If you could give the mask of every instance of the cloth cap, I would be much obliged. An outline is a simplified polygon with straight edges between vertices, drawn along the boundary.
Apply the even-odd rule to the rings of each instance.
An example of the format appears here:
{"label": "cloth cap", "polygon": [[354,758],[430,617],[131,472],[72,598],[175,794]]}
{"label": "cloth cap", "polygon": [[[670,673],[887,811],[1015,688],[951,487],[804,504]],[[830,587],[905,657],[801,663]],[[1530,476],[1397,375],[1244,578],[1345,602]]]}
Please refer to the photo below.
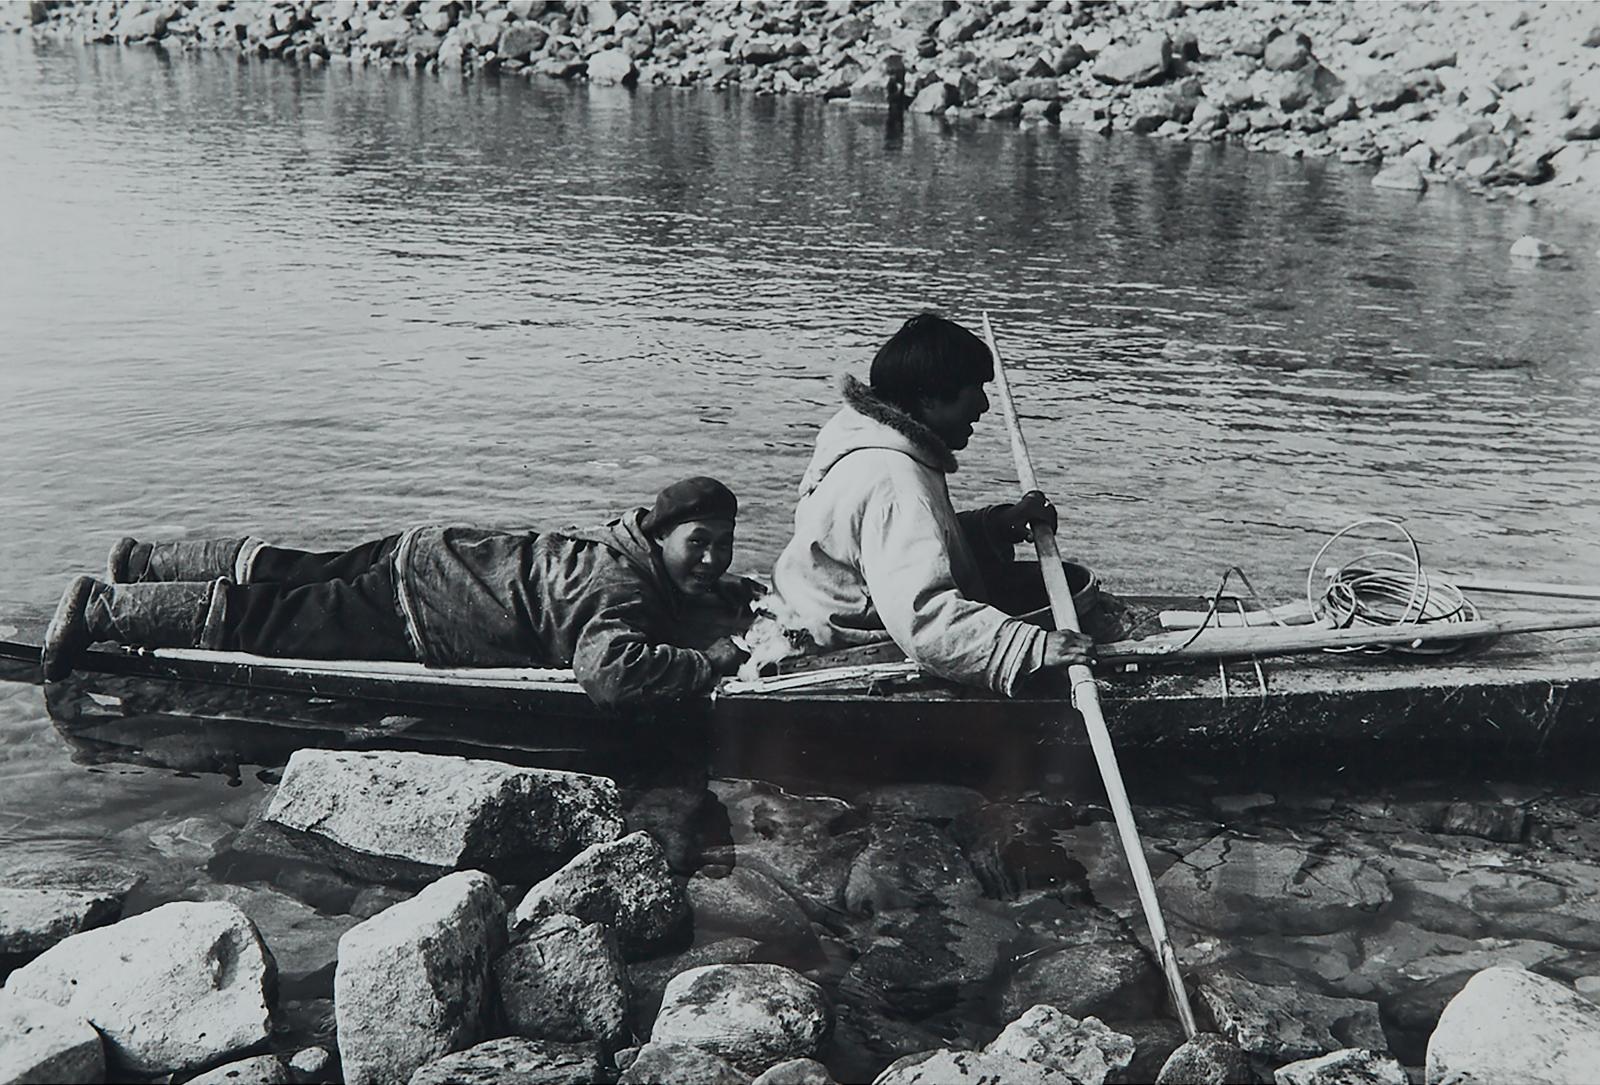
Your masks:
{"label": "cloth cap", "polygon": [[641,526],[648,535],[660,535],[677,525],[688,521],[716,519],[734,521],[737,514],[737,500],[733,492],[716,479],[704,476],[697,476],[678,481],[664,488],[656,495],[653,506],[642,519]]}

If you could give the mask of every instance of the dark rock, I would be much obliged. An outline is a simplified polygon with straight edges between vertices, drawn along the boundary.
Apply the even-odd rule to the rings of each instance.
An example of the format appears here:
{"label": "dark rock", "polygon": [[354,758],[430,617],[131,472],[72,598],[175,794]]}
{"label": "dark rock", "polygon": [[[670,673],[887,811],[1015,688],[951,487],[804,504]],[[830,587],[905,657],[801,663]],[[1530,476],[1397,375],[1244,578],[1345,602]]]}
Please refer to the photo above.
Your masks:
{"label": "dark rock", "polygon": [[1469,835],[1497,841],[1515,843],[1523,838],[1527,824],[1527,812],[1520,806],[1498,803],[1451,802],[1444,810],[1434,826],[1439,832]]}
{"label": "dark rock", "polygon": [[608,926],[615,934],[625,956],[633,960],[687,936],[691,914],[685,889],[669,872],[663,851],[647,833],[636,832],[616,841],[598,844],[584,850],[554,874],[532,887],[511,915],[511,928],[514,935],[546,916],[563,913]]}
{"label": "dark rock", "polygon": [[1388,72],[1371,74],[1360,82],[1355,96],[1359,104],[1375,112],[1384,112],[1393,110],[1415,98],[1415,90],[1400,77]]}
{"label": "dark rock", "polygon": [[697,931],[733,934],[779,945],[795,946],[813,944],[815,937],[805,913],[792,896],[766,874],[740,867],[721,877],[713,877],[702,871],[688,880],[687,891]]}
{"label": "dark rock", "polygon": [[701,779],[678,786],[661,786],[622,796],[626,805],[625,832],[645,831],[651,835],[663,849],[670,868],[676,872],[690,874],[700,866],[699,836],[711,820],[712,796]]}
{"label": "dark rock", "polygon": [[1054,51],[1050,57],[1050,65],[1054,72],[1058,76],[1073,72],[1088,59],[1088,55],[1084,48],[1076,42],[1072,42]]}
{"label": "dark rock", "polygon": [[1163,999],[1164,984],[1152,960],[1141,946],[1125,941],[1099,941],[1064,947],[1035,954],[1020,964],[1006,981],[999,1001],[1005,1018],[1015,1018],[1036,1004],[1048,1004],[1075,1018],[1132,1019],[1155,1013]]}
{"label": "dark rock", "polygon": [[874,1009],[849,1002],[842,1002],[835,1008],[835,1027],[829,1042],[829,1063],[843,1082],[872,1081],[886,1065],[902,1057],[935,1049],[947,1043],[947,1039],[921,1026],[889,1017]]}
{"label": "dark rock", "polygon": [[955,903],[974,902],[984,891],[958,845],[939,828],[927,822],[891,819],[874,822],[868,831],[866,847],[853,860],[845,889],[845,906],[855,914],[868,914],[938,902]]}
{"label": "dark rock", "polygon": [[600,1048],[595,1044],[573,1044],[508,1037],[488,1041],[432,1062],[418,1069],[410,1078],[409,1085],[582,1085],[604,1079],[604,1065]]}
{"label": "dark rock", "polygon": [[1071,808],[1037,803],[996,803],[958,820],[951,825],[950,834],[960,845],[987,896],[996,899],[1012,899],[1025,890],[1058,887],[1086,888],[1086,867],[1060,843],[1077,826],[1082,817]]}
{"label": "dark rock", "polygon": [[1250,1054],[1278,1064],[1318,1056],[1349,1047],[1362,1047],[1380,1051],[1387,1050],[1387,1041],[1380,1024],[1377,1004],[1365,1000],[1332,998],[1294,987],[1255,984],[1225,971],[1208,976],[1200,985],[1200,1000],[1217,1023],[1219,1031]]}
{"label": "dark rock", "polygon": [[567,1042],[594,1041],[605,1051],[616,1050],[628,1037],[628,979],[615,939],[607,928],[597,923],[586,924],[571,915],[554,915],[538,922],[494,961],[493,970],[502,1009],[510,1031],[526,1038]]}
{"label": "dark rock", "polygon": [[1158,881],[1161,898],[1169,909],[1207,930],[1219,932],[1277,931],[1303,933],[1323,933],[1342,929],[1381,910],[1392,898],[1384,875],[1364,861],[1349,856],[1308,851],[1303,845],[1218,836],[1166,871]]}
{"label": "dark rock", "polygon": [[1256,1080],[1247,1054],[1226,1038],[1213,1033],[1201,1033],[1181,1046],[1167,1059],[1156,1078],[1157,1085],[1255,1085]]}
{"label": "dark rock", "polygon": [[531,22],[503,23],[494,47],[500,57],[508,59],[526,59],[542,50],[549,36],[545,29],[539,24]]}
{"label": "dark rock", "polygon": [[1049,101],[1057,101],[1063,96],[1059,81],[1053,77],[1020,78],[1007,88],[1009,94],[1018,101],[1032,100]]}
{"label": "dark rock", "polygon": [[1177,1021],[1167,1018],[1150,1018],[1137,1021],[1110,1021],[1107,1027],[1132,1039],[1136,1046],[1132,1062],[1123,1070],[1108,1076],[1109,1085],[1133,1085],[1155,1081],[1162,1067],[1175,1050],[1185,1043],[1184,1031]]}
{"label": "dark rock", "polygon": [[886,913],[879,917],[875,937],[848,970],[840,984],[841,995],[907,1018],[920,1018],[954,1004],[961,993],[973,991],[989,982],[997,971],[1007,946],[1018,937],[1016,924],[971,906],[952,905]]}

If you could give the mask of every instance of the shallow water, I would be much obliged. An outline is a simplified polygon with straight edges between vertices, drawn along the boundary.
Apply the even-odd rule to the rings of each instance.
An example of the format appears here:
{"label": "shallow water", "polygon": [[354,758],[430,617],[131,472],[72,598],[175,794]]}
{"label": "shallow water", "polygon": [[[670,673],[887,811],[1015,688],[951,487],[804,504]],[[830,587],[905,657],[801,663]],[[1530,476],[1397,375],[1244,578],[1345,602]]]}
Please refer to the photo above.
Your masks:
{"label": "shallow water", "polygon": [[[1587,584],[1600,579],[1600,279],[1593,228],[1445,189],[1417,197],[1372,189],[1367,170],[1198,146],[854,113],[818,102],[325,69],[127,50],[35,46],[0,41],[0,453],[0,601],[48,606],[71,573],[98,567],[116,535],[266,534],[293,545],[346,543],[417,520],[558,524],[604,518],[684,473],[717,473],[742,496],[739,566],[764,571],[781,546],[813,433],[834,409],[838,374],[863,375],[873,347],[910,313],[931,306],[968,321],[992,311],[1043,484],[1064,508],[1063,542],[1113,585],[1208,590],[1236,562],[1266,594],[1292,597],[1323,538],[1363,514],[1403,518],[1430,566]],[[115,858],[150,876],[134,908],[208,884],[197,861],[264,793],[260,780],[73,764],[34,687],[0,684],[0,859]],[[959,504],[999,499],[1015,490],[1002,424],[981,425],[953,486]],[[1575,254],[1556,265],[1515,265],[1507,250],[1528,231]]]}

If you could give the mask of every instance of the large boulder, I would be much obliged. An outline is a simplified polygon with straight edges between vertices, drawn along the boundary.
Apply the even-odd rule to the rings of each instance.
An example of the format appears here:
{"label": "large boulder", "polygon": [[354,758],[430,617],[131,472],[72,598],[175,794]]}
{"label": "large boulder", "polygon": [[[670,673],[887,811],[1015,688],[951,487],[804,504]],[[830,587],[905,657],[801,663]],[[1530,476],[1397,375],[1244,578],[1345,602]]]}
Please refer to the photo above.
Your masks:
{"label": "large boulder", "polygon": [[1276,72],[1287,71],[1300,68],[1311,58],[1311,40],[1303,33],[1295,31],[1275,35],[1265,43],[1262,58],[1264,68]]}
{"label": "large boulder", "polygon": [[80,933],[62,941],[10,976],[5,987],[12,994],[54,1003],[87,1020],[104,1036],[112,1068],[148,1075],[188,1070],[213,1063],[265,1041],[271,1034],[271,992],[275,983],[274,966],[252,922],[235,906],[225,903],[173,902],[109,926]]}
{"label": "large boulder", "polygon": [[772,964],[712,965],[680,973],[668,985],[650,1037],[652,1043],[688,1044],[717,1055],[751,1074],[782,1060],[815,1056],[832,1025],[829,1003],[821,988],[791,969]]}
{"label": "large boulder", "polygon": [[32,998],[21,997],[0,989],[0,1081],[10,1085],[97,1083],[105,1080],[106,1063],[101,1036],[84,1018],[55,1004]]}
{"label": "large boulder", "polygon": [[440,879],[409,900],[393,906],[351,929],[341,938],[334,987],[338,1040],[346,1085],[377,1085],[407,1080],[417,1068],[444,1055],[469,1047],[483,1038],[491,999],[490,961],[505,943],[504,905],[491,878],[479,871],[463,871]]}
{"label": "large boulder", "polygon": [[691,969],[710,965],[751,963],[758,960],[762,944],[750,938],[730,937],[696,945],[681,953],[637,963],[629,967],[628,974],[631,993],[630,1010],[636,1036],[645,1036],[649,1034],[667,986],[673,977]]}
{"label": "large boulder", "polygon": [[588,58],[587,76],[591,83],[628,85],[637,81],[638,71],[631,56],[624,49],[608,49]]}
{"label": "large boulder", "polygon": [[495,48],[498,55],[503,59],[525,60],[542,50],[548,38],[548,32],[537,23],[530,22],[500,23]]}
{"label": "large boulder", "polygon": [[604,1065],[599,1045],[558,1043],[510,1037],[485,1042],[426,1064],[412,1074],[408,1085],[585,1085],[604,1079]]}
{"label": "large boulder", "polygon": [[314,857],[371,880],[425,883],[457,869],[478,869],[509,881],[526,883],[549,872],[582,848],[618,837],[623,824],[616,784],[604,778],[573,773],[514,767],[500,762],[396,751],[356,752],[304,749],[292,754],[280,785],[265,814],[265,822],[285,832]]}
{"label": "large boulder", "polygon": [[802,1058],[783,1061],[770,1067],[754,1079],[750,1085],[837,1085],[836,1081],[825,1065],[813,1059]]}
{"label": "large boulder", "polygon": [[535,924],[524,937],[495,960],[493,968],[503,1014],[511,1031],[522,1037],[566,1042],[595,1041],[606,1051],[616,1050],[628,1037],[628,978],[614,937],[602,923],[586,923],[571,915],[553,915]]}
{"label": "large boulder", "polygon": [[0,962],[30,958],[72,935],[117,920],[124,901],[141,878],[135,873],[107,867],[49,866],[7,870],[0,878]]}
{"label": "large boulder", "polygon": [[1155,32],[1147,35],[1135,43],[1109,48],[1096,57],[1093,69],[1093,77],[1106,83],[1141,86],[1158,83],[1170,73],[1172,65],[1172,44],[1165,33]]}
{"label": "large boulder", "polygon": [[1280,1063],[1315,1057],[1348,1047],[1362,1047],[1380,1051],[1387,1051],[1387,1041],[1380,1023],[1377,1004],[1366,1000],[1328,997],[1301,988],[1253,983],[1229,972],[1219,972],[1202,981],[1199,991],[1200,1000],[1216,1022],[1220,1033],[1249,1053],[1271,1062]]}
{"label": "large boulder", "polygon": [[696,1085],[748,1085],[751,1077],[720,1056],[690,1044],[650,1042],[639,1049],[635,1057],[618,1078],[618,1085],[659,1085],[663,1083],[692,1082]]}
{"label": "large boulder", "polygon": [[625,955],[634,960],[685,935],[691,914],[684,886],[670,874],[662,848],[642,830],[618,840],[591,845],[555,873],[532,887],[511,915],[512,933],[517,934],[549,915],[567,914],[610,927]]}
{"label": "large boulder", "polygon": [[1348,1048],[1311,1059],[1302,1060],[1279,1067],[1274,1073],[1274,1085],[1408,1085],[1409,1080],[1404,1068],[1399,1061],[1388,1055],[1360,1048]]}
{"label": "large boulder", "polygon": [[1383,908],[1392,897],[1385,875],[1364,861],[1350,856],[1314,854],[1300,845],[1218,835],[1166,871],[1157,882],[1160,898],[1168,909],[1206,930],[1219,933],[1244,933],[1268,931],[1309,934],[1328,933],[1355,925]]}
{"label": "large boulder", "polygon": [[1008,1055],[943,1048],[902,1057],[889,1065],[874,1080],[873,1085],[991,1085],[1002,1082],[1006,1085],[1080,1085],[1071,1075],[1043,1064],[1027,1061]]}
{"label": "large boulder", "polygon": [[1200,1033],[1176,1048],[1163,1064],[1155,1078],[1157,1085],[1255,1085],[1257,1080],[1246,1052],[1225,1037],[1212,1033]]}
{"label": "large boulder", "polygon": [[1131,1063],[1137,1046],[1132,1038],[1114,1031],[1092,1016],[1081,1021],[1052,1006],[1036,1005],[1011,1023],[984,1049],[987,1054],[1007,1055],[1063,1072],[1082,1085],[1103,1085],[1111,1074],[1126,1069]]}
{"label": "large boulder", "polygon": [[1511,1081],[1552,1085],[1577,1085],[1594,1081],[1596,1067],[1600,1067],[1600,1008],[1562,983],[1521,969],[1492,967],[1474,976],[1444,1010],[1426,1048],[1425,1080],[1430,1085],[1486,1085]]}

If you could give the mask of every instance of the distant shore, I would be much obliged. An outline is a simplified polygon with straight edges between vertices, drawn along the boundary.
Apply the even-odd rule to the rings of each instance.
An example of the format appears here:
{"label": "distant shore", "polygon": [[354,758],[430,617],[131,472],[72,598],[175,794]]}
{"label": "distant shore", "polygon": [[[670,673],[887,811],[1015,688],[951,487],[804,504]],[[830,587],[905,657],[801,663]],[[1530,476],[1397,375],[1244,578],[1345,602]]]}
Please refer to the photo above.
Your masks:
{"label": "distant shore", "polygon": [[1010,4],[933,0],[869,3],[748,2],[709,4],[679,0],[620,2],[333,0],[315,3],[73,2],[33,1],[0,6],[0,25],[56,38],[180,49],[221,49],[309,64],[391,65],[468,78],[479,72],[617,84],[701,85],[764,94],[820,95],[846,108],[888,110],[1095,131],[1127,130],[1179,141],[1235,141],[1255,150],[1373,165],[1378,186],[1423,192],[1430,183],[1457,182],[1492,198],[1516,198],[1600,218],[1600,3],[1224,3],[1215,0],[1093,4],[1056,0]]}

